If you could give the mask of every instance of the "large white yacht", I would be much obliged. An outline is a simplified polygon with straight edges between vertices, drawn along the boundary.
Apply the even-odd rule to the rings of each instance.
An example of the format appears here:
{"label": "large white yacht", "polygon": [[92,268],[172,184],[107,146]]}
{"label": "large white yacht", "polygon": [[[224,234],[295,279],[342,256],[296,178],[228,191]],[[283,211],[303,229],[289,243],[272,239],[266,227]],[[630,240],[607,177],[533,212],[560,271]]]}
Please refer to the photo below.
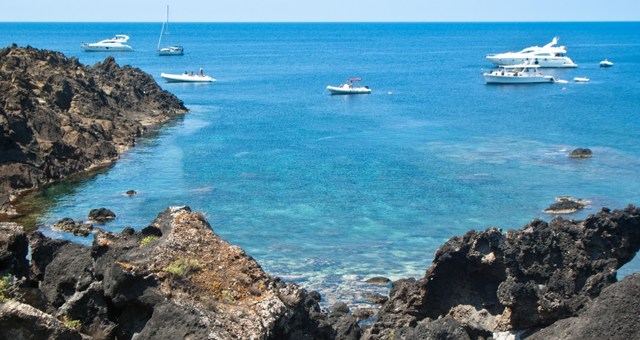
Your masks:
{"label": "large white yacht", "polygon": [[127,35],[120,34],[113,37],[114,38],[107,39],[94,43],[82,43],[81,47],[84,51],[93,52],[126,52],[133,51],[132,47],[125,43],[130,39]]}
{"label": "large white yacht", "polygon": [[537,46],[532,46],[524,49],[518,52],[508,52],[504,53],[487,55],[486,58],[496,65],[512,65],[523,64],[531,62],[542,67],[569,68],[578,67],[570,58],[565,55],[567,51],[564,46],[556,46],[558,42],[558,38],[555,36],[551,42],[541,47]]}

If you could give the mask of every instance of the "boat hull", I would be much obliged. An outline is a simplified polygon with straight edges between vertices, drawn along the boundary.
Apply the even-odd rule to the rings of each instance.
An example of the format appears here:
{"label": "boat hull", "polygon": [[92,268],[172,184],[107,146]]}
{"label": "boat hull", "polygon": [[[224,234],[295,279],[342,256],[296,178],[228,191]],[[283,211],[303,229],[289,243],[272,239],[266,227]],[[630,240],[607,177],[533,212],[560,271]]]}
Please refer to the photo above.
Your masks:
{"label": "boat hull", "polygon": [[494,65],[498,66],[509,65],[515,65],[528,63],[532,60],[535,62],[537,59],[537,63],[540,67],[549,68],[574,68],[578,66],[572,60],[567,57],[557,57],[535,58],[528,57],[506,56],[500,56],[496,55],[494,56],[487,56],[486,58],[491,61]]}
{"label": "boat hull", "polygon": [[371,89],[367,87],[347,88],[349,87],[327,86],[327,90],[333,95],[339,95],[360,94],[369,94],[371,93]]}
{"label": "boat hull", "polygon": [[132,52],[133,50],[134,49],[130,46],[126,45],[110,45],[110,46],[90,44],[83,44],[82,46],[81,44],[81,49],[87,52]]}
{"label": "boat hull", "polygon": [[550,83],[554,82],[553,76],[506,76],[490,74],[485,73],[483,76],[487,84],[527,84],[546,83]]}
{"label": "boat hull", "polygon": [[184,50],[182,46],[167,46],[169,47],[162,48],[158,50],[158,55],[161,56],[180,56],[184,55]]}
{"label": "boat hull", "polygon": [[209,76],[192,75],[184,74],[173,74],[161,73],[160,76],[168,82],[187,82],[196,83],[211,82],[215,82],[216,80]]}

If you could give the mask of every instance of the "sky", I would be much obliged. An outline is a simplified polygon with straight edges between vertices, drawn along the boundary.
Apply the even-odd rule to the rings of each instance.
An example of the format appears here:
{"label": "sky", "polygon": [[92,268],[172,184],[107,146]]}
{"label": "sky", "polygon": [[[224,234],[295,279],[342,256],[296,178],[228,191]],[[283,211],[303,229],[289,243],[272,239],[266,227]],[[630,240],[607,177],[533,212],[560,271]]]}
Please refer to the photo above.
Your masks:
{"label": "sky", "polygon": [[524,1],[502,0],[278,0],[170,0],[166,1],[144,0],[117,0],[101,1],[79,0],[1,0],[0,11],[0,22],[162,22],[166,15],[166,6],[170,5],[170,21],[175,22],[453,22],[588,21],[640,21],[640,0],[532,0]]}

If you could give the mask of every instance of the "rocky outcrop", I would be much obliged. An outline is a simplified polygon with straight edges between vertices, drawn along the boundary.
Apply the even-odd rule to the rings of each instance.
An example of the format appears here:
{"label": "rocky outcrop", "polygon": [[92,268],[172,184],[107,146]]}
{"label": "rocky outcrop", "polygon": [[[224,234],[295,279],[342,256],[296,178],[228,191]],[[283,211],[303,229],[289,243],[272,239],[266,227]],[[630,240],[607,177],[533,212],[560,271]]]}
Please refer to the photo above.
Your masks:
{"label": "rocky outcrop", "polygon": [[145,133],[147,126],[167,121],[172,116],[185,113],[187,110],[179,99],[159,87],[152,77],[139,69],[128,66],[120,67],[111,56],[91,67],[80,64],[76,58],[68,58],[57,52],[36,49],[30,47],[22,48],[15,46],[0,49],[0,215],[13,216],[19,214],[11,204],[18,192],[35,188],[112,162],[122,152],[135,144],[135,139]]}
{"label": "rocky outcrop", "polygon": [[[81,335],[99,339],[182,339],[186,338],[203,339],[360,339],[361,331],[356,318],[342,309],[323,314],[318,304],[317,295],[293,285],[289,285],[265,273],[257,262],[238,247],[229,244],[216,235],[202,215],[191,211],[186,207],[174,207],[162,212],[151,225],[137,232],[127,227],[120,235],[98,231],[91,249],[69,242],[48,240],[36,231],[31,237],[32,258],[30,280],[22,281],[20,289],[24,291],[38,287],[45,301],[42,311],[47,312],[46,318],[73,321]],[[31,316],[6,315],[7,320],[30,320]],[[4,331],[10,334],[24,330],[8,325]],[[20,293],[12,297],[21,301]]]}
{"label": "rocky outcrop", "polygon": [[[637,320],[639,313],[640,275],[634,274],[616,283],[616,270],[632,259],[640,247],[640,209],[631,206],[614,212],[607,209],[582,221],[555,218],[549,223],[536,219],[519,230],[505,232],[493,227],[481,232],[470,231],[461,237],[454,237],[439,248],[432,265],[421,279],[404,279],[393,282],[388,299],[382,306],[373,325],[359,326],[358,311],[351,311],[345,303],[339,303],[326,310],[319,308],[320,295],[271,277],[240,248],[229,244],[216,235],[202,215],[184,207],[169,208],[160,214],[151,225],[139,231],[126,227],[119,235],[98,230],[91,248],[60,240],[51,240],[36,231],[29,236],[31,248],[31,270],[25,273],[26,253],[25,235],[16,224],[1,224],[11,236],[0,238],[0,257],[5,260],[0,270],[11,278],[11,289],[4,304],[0,303],[0,337],[15,338],[47,337],[77,339],[370,339],[567,339],[590,338],[631,339],[640,332]],[[387,283],[386,278],[371,278],[371,282]],[[29,324],[39,325],[29,333]],[[18,279],[17,272],[28,276]]]}
{"label": "rocky outcrop", "polygon": [[526,338],[532,340],[561,339],[614,339],[625,340],[637,338],[640,333],[640,286],[640,274],[634,274],[625,278],[621,281],[604,289],[598,298],[580,312],[577,316],[560,320],[550,326],[535,333]]}
{"label": "rocky outcrop", "polygon": [[402,280],[394,282],[389,301],[382,306],[376,323],[367,332],[367,338],[382,339],[401,331],[407,334],[431,334],[430,325],[441,318],[451,318],[461,325],[471,339],[488,338],[495,332],[541,329],[557,321],[578,314],[593,302],[605,288],[616,283],[616,270],[632,259],[640,247],[640,209],[630,206],[624,210],[611,212],[607,208],[581,222],[556,218],[549,223],[536,219],[520,230],[503,233],[499,229],[490,228],[482,232],[470,231],[462,237],[454,237],[438,250],[432,265],[421,280]]}

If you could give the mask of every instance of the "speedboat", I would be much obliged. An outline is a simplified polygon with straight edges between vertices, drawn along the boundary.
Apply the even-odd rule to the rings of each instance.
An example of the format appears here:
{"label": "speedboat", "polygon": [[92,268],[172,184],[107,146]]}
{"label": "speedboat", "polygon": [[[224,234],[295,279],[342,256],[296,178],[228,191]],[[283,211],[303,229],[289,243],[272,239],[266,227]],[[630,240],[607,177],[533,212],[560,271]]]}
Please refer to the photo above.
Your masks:
{"label": "speedboat", "polygon": [[503,65],[498,67],[498,69],[483,73],[486,84],[521,84],[544,83],[550,83],[554,82],[554,78],[549,75],[544,75],[539,71],[540,65],[530,64],[512,65]]}
{"label": "speedboat", "polygon": [[583,77],[575,77],[574,80],[576,82],[589,82],[590,80],[589,78]]}
{"label": "speedboat", "polygon": [[541,67],[568,68],[578,67],[570,58],[565,55],[567,51],[564,46],[555,46],[558,42],[558,38],[554,37],[551,42],[541,47],[537,46],[532,46],[524,49],[518,52],[508,52],[504,53],[487,55],[486,58],[488,59],[494,64],[499,66],[504,65],[515,65],[527,63],[531,61]]}
{"label": "speedboat", "polygon": [[131,38],[126,35],[120,34],[113,37],[114,38],[107,39],[94,43],[82,43],[81,47],[84,51],[95,52],[128,52],[133,51],[132,47],[125,43]]}
{"label": "speedboat", "polygon": [[599,63],[600,67],[610,67],[614,65],[613,62],[609,61],[606,59],[605,59]]}
{"label": "speedboat", "polygon": [[177,74],[161,73],[160,76],[168,82],[190,82],[194,83],[207,82],[214,82],[217,80],[210,76],[204,74],[200,68],[200,73],[198,74],[184,72],[183,74]]}
{"label": "speedboat", "polygon": [[354,87],[354,83],[362,80],[359,78],[348,78],[349,83],[345,84],[342,84],[338,86],[327,86],[326,89],[330,91],[332,95],[345,94],[370,94],[372,90],[367,86],[358,87]]}
{"label": "speedboat", "polygon": [[169,6],[167,6],[167,14],[166,21],[163,23],[160,36],[158,43],[157,50],[159,56],[180,56],[184,54],[184,48],[179,45],[170,45],[161,48],[162,39],[164,35],[169,35]]}

